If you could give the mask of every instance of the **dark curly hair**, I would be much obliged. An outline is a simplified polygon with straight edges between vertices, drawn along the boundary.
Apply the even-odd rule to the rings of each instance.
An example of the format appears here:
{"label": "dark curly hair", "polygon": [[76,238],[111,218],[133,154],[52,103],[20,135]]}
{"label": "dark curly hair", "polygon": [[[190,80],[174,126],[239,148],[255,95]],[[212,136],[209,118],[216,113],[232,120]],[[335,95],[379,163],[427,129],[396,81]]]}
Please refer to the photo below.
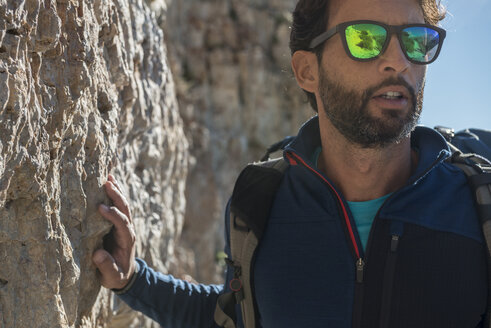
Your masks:
{"label": "dark curly hair", "polygon": [[[328,23],[328,10],[329,0],[299,0],[292,14],[293,18],[290,37],[290,43],[291,55],[299,50],[311,51],[309,47],[311,40],[326,30]],[[445,18],[446,12],[444,8],[441,4],[440,0],[419,0],[424,16],[425,21],[429,24],[436,25]],[[304,90],[313,109],[317,112],[317,104],[314,94]],[[319,62],[321,62],[324,42],[313,50],[317,57]]]}

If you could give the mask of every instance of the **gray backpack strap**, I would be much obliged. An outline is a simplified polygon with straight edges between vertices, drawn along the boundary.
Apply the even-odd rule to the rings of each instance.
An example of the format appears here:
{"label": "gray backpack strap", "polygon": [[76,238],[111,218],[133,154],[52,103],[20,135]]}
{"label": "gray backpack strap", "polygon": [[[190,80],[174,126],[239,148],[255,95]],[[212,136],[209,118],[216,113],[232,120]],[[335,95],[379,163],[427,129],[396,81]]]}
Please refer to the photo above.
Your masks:
{"label": "gray backpack strap", "polygon": [[235,311],[235,297],[234,293],[230,292],[229,293],[225,293],[219,296],[217,302],[214,315],[215,322],[221,327],[226,328],[237,328],[236,323],[237,321]]}
{"label": "gray backpack strap", "polygon": [[[481,156],[474,154],[462,154],[459,150],[455,151],[449,161],[464,171],[468,178],[469,183],[471,187],[479,216],[488,251],[488,305],[484,325],[483,327],[491,328],[491,163]],[[452,151],[457,147],[452,146]]]}
{"label": "gray backpack strap", "polygon": [[255,253],[264,231],[276,193],[288,164],[281,158],[272,160],[248,165],[240,174],[233,191],[230,209],[230,246],[232,258],[227,260],[228,266],[234,270],[234,276],[229,285],[231,292],[223,294],[219,297],[215,311],[215,321],[220,327],[233,328],[237,327],[237,320],[235,310],[235,305],[240,303],[244,328],[254,328],[258,325],[257,308],[254,297],[254,288],[252,283],[254,258]]}

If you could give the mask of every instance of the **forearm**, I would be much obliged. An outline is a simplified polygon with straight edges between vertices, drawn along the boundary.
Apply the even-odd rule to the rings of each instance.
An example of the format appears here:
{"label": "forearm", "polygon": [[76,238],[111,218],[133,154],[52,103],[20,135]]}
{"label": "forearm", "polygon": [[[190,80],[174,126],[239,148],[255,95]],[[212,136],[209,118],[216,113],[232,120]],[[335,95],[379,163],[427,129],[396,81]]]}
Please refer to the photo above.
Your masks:
{"label": "forearm", "polygon": [[217,298],[222,291],[223,285],[214,285],[192,284],[182,280],[176,279],[169,275],[165,275],[157,272],[148,267],[144,261],[137,259],[139,267],[136,278],[132,286],[126,293],[117,295],[124,301],[134,309],[143,313],[165,327],[202,328],[214,327],[214,323],[213,316],[216,304]]}

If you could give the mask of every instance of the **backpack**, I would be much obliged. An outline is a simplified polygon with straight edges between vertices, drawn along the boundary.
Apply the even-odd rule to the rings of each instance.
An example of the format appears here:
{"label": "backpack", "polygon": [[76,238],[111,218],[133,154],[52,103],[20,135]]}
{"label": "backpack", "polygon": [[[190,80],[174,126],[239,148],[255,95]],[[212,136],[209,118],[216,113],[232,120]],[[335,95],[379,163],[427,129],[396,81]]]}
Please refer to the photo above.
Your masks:
{"label": "backpack", "polygon": [[[235,184],[231,200],[230,211],[230,239],[231,259],[227,259],[227,263],[233,270],[233,278],[229,284],[231,292],[222,294],[218,299],[215,311],[215,321],[221,328],[237,328],[236,304],[240,304],[244,327],[252,328],[257,326],[258,310],[253,295],[251,280],[253,274],[254,256],[266,226],[275,195],[288,164],[283,158],[269,159],[270,154],[278,150],[284,149],[295,137],[288,137],[283,140],[271,146],[261,160],[261,162],[250,164],[241,172]],[[486,158],[491,158],[491,132],[482,130],[466,130],[455,134],[453,130],[445,127],[434,127],[444,137],[453,154],[446,161],[462,169],[468,178],[469,184],[472,189],[488,251],[488,306],[486,314],[484,327],[491,328],[491,164]]]}

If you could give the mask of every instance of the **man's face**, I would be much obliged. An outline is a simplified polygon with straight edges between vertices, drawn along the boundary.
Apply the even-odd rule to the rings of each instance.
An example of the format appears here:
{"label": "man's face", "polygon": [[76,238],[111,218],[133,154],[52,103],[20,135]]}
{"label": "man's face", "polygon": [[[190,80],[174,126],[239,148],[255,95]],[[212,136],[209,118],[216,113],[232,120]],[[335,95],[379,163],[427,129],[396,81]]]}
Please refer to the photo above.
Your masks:
{"label": "man's face", "polygon": [[[319,82],[318,99],[323,103],[319,108],[320,115],[322,110],[335,128],[349,141],[365,148],[383,147],[389,144],[398,142],[407,137],[418,122],[422,107],[424,83],[426,67],[410,63],[403,54],[397,36],[393,35],[385,53],[378,58],[368,62],[358,62],[349,58],[344,50],[339,33],[326,42],[319,72]],[[400,25],[410,23],[424,23],[422,10],[417,0],[333,0],[330,5],[328,29],[344,22],[355,20],[373,20],[392,25]],[[388,99],[382,96],[390,91],[403,93],[405,97],[398,99]]]}

